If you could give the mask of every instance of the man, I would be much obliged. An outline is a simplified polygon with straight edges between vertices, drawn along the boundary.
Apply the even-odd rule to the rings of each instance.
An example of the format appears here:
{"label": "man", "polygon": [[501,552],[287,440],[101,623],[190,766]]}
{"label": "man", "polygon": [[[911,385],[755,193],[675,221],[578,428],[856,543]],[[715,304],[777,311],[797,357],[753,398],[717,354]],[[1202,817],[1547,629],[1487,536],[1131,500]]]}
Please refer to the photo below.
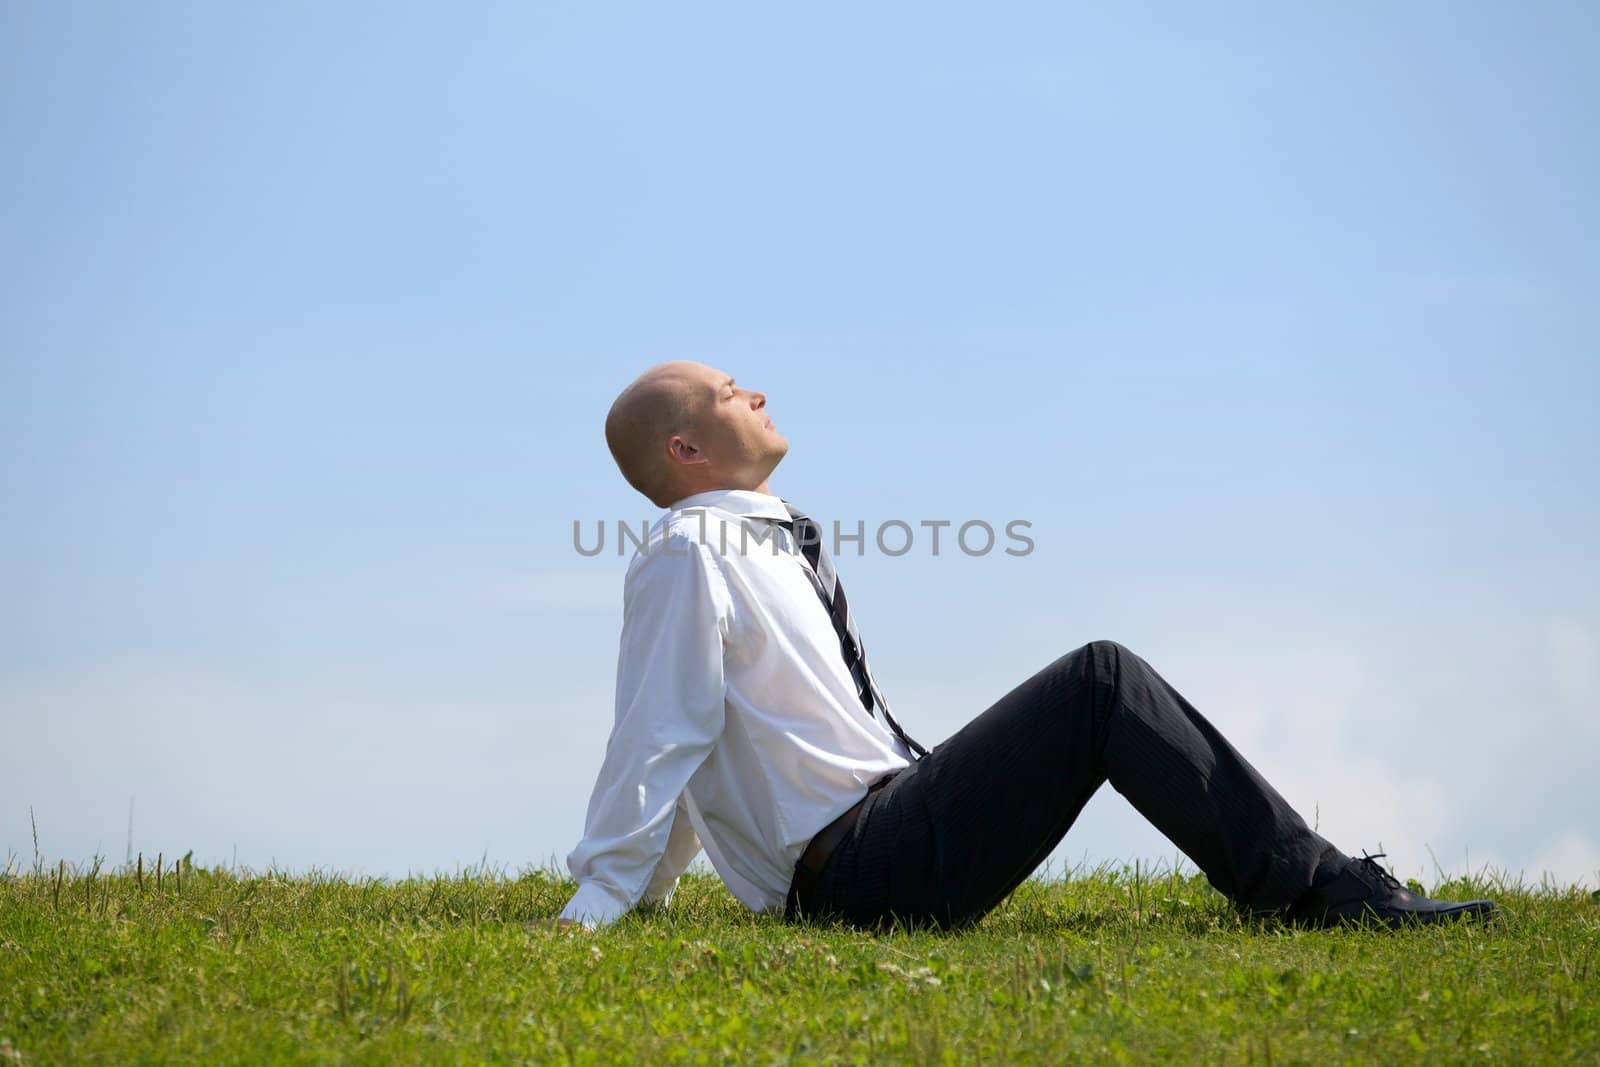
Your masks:
{"label": "man", "polygon": [[789,448],[765,411],[766,397],[699,363],[671,361],[649,370],[619,395],[606,420],[607,443],[624,477],[666,513],[630,564],[626,578],[614,724],[587,813],[585,835],[568,860],[579,885],[559,921],[593,928],[613,921],[641,902],[664,901],[701,846],[732,892],[749,907],[878,927],[897,922],[948,927],[976,921],[1041,864],[1097,788],[1107,780],[1178,846],[1241,911],[1319,925],[1367,918],[1388,926],[1492,914],[1493,902],[1448,903],[1410,894],[1371,857],[1352,860],[1316,834],[1200,714],[1141,658],[1112,642],[1092,642],[1049,664],[931,752],[914,742],[895,720],[869,669],[854,618],[814,521],[770,492],[768,479]]}

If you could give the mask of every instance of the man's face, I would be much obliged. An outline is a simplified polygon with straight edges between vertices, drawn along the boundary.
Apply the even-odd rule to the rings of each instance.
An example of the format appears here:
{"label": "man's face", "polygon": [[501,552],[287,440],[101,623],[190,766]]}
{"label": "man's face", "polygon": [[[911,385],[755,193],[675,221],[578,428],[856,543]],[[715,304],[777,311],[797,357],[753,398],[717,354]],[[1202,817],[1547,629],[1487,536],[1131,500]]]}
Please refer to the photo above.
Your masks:
{"label": "man's face", "polygon": [[738,385],[731,376],[709,367],[702,367],[696,375],[696,412],[694,427],[683,436],[701,452],[711,470],[730,479],[730,484],[747,483],[754,485],[763,482],[787,452],[788,443],[765,411],[766,395]]}

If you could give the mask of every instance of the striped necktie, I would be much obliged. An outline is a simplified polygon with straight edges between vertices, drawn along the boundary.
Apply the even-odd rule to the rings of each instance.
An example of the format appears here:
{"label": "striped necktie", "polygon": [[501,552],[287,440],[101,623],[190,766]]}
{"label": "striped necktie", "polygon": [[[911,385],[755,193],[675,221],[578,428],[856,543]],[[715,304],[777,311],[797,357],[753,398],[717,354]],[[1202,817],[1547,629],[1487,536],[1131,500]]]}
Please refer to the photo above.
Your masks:
{"label": "striped necktie", "polygon": [[919,758],[926,755],[927,750],[906,734],[893,717],[867,665],[865,651],[844,591],[833,564],[822,546],[820,529],[815,521],[784,500],[791,522],[777,522],[793,534],[803,557],[810,564],[806,572],[829,615],[840,641],[843,657],[864,707],[870,713],[880,712],[885,725]]}

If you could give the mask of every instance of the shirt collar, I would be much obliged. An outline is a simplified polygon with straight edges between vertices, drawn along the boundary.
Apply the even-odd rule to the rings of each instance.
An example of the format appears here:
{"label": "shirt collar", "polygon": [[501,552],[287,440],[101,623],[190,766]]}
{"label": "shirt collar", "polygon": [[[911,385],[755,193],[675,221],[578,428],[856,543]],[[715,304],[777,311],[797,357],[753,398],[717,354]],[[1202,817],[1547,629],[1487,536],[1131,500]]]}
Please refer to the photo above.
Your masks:
{"label": "shirt collar", "polygon": [[669,510],[674,512],[698,507],[714,508],[743,517],[752,517],[782,521],[790,520],[790,516],[784,502],[776,496],[749,490],[714,490],[693,495],[671,504]]}

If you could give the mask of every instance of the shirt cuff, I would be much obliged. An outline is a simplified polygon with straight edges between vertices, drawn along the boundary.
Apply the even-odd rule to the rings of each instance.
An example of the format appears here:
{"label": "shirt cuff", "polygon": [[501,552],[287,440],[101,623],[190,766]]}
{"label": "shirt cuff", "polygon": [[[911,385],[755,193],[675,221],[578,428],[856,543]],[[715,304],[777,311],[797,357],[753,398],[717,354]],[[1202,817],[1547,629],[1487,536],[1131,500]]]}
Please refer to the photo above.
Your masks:
{"label": "shirt cuff", "polygon": [[632,905],[596,882],[582,883],[562,911],[561,918],[576,921],[591,930],[608,925],[631,910]]}

